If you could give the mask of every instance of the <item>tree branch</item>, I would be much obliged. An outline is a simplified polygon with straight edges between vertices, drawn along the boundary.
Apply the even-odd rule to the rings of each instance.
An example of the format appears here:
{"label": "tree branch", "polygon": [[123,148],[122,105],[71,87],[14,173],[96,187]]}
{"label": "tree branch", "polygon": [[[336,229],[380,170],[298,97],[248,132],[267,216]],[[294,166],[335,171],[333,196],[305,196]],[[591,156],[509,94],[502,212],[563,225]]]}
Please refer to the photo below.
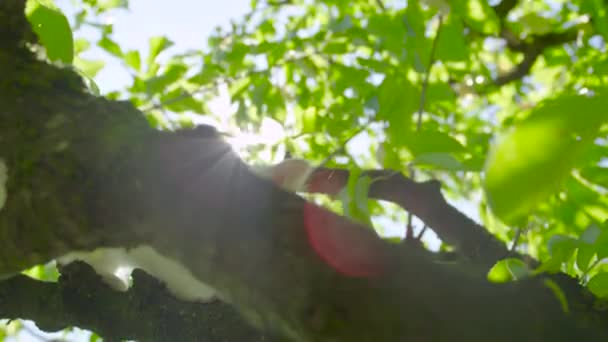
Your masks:
{"label": "tree branch", "polygon": [[0,282],[0,315],[5,318],[34,320],[37,326],[46,331],[56,331],[72,326],[76,326],[94,331],[109,341],[117,341],[123,339],[133,339],[149,341],[165,341],[169,340],[184,341],[272,341],[271,337],[262,335],[249,326],[231,306],[219,301],[203,304],[181,302],[170,295],[161,283],[139,270],[133,272],[133,287],[126,292],[117,292],[105,285],[91,267],[81,262],[75,262],[62,269],[62,275],[57,283],[37,281],[22,274]]}
{"label": "tree branch", "polygon": [[495,6],[493,6],[493,8],[498,18],[502,21],[506,18],[512,9],[518,4],[518,0],[501,0],[499,4]]}
{"label": "tree branch", "polygon": [[[369,197],[394,203],[418,217],[427,225],[435,231],[440,239],[453,246],[463,255],[482,267],[482,269],[487,269],[500,259],[508,255],[509,251],[503,243],[490,234],[487,230],[447,203],[440,190],[440,183],[436,181],[418,183],[407,178],[400,172],[389,170],[373,170],[364,172],[361,176],[369,176],[373,181],[369,189]],[[346,186],[350,174],[347,170],[321,167],[313,173],[308,190],[313,192],[335,195]]]}

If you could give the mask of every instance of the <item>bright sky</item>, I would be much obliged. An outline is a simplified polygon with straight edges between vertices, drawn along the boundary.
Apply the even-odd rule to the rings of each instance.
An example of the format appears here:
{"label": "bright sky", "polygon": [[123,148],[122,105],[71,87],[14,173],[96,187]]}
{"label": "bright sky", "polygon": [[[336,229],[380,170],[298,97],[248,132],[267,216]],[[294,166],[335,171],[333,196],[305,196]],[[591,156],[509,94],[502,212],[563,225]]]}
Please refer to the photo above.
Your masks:
{"label": "bright sky", "polygon": [[[109,15],[103,17],[104,22],[110,22],[114,24],[114,33],[113,37],[124,50],[135,49],[146,52],[148,48],[148,41],[150,37],[163,35],[174,41],[173,51],[184,51],[190,49],[200,49],[206,46],[206,40],[217,26],[229,27],[230,20],[240,18],[249,10],[249,0],[223,0],[219,1],[205,0],[177,0],[169,1],[129,0],[130,11],[114,11]],[[121,88],[130,82],[130,77],[121,66],[117,59],[110,58],[98,48],[94,47],[84,55],[92,59],[102,59],[107,61],[106,67],[97,75],[96,81],[103,93]],[[57,0],[57,4],[61,7],[69,18],[74,17],[70,14],[75,12],[73,4],[75,0]],[[96,38],[94,30],[81,30],[85,38]]]}

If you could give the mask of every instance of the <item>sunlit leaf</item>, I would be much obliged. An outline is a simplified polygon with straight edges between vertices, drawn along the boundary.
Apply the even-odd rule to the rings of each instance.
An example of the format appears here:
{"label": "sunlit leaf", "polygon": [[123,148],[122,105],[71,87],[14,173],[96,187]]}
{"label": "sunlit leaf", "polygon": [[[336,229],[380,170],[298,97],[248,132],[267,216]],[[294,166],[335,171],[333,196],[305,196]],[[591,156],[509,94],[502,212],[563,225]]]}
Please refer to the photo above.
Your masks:
{"label": "sunlit leaf", "polygon": [[383,119],[389,122],[387,130],[390,137],[397,143],[404,143],[410,127],[412,114],[418,109],[419,98],[419,94],[417,90],[404,76],[398,75],[388,75],[381,84],[378,97],[379,107],[378,119]]}
{"label": "sunlit leaf", "polygon": [[602,186],[608,189],[608,168],[596,166],[591,167],[587,167],[580,170],[581,176],[589,181]]}
{"label": "sunlit leaf", "polygon": [[133,50],[127,52],[124,56],[125,63],[132,68],[137,71],[139,71],[141,67],[141,61],[139,51]]}
{"label": "sunlit leaf", "polygon": [[368,190],[372,182],[371,178],[365,176],[361,176],[361,171],[358,169],[351,169],[347,185],[340,195],[343,207],[344,215],[358,222],[371,226],[372,224],[368,200]]}
{"label": "sunlit leaf", "polygon": [[453,138],[448,134],[442,132],[425,130],[426,131],[414,132],[408,134],[404,138],[406,148],[414,155],[417,155],[431,153],[460,153],[466,151],[465,147],[457,140]]}
{"label": "sunlit leaf", "polygon": [[90,60],[79,58],[74,59],[74,66],[88,77],[92,78],[95,77],[98,72],[105,66],[105,62],[102,60]]}
{"label": "sunlit leaf", "polygon": [[72,32],[68,20],[58,8],[49,0],[28,0],[26,4],[26,16],[31,25],[33,30],[46,50],[47,57],[52,61],[60,61],[67,64],[71,64],[74,56],[74,45]]}
{"label": "sunlit leaf", "polygon": [[495,12],[486,0],[469,0],[465,1],[452,2],[453,10],[460,15],[465,18],[466,23],[477,32],[482,32],[487,34],[498,33],[500,25]]}
{"label": "sunlit leaf", "polygon": [[515,258],[510,258],[501,260],[494,265],[489,272],[487,277],[489,281],[499,283],[522,279],[530,275],[530,271],[526,264],[522,260]]}
{"label": "sunlit leaf", "polygon": [[100,48],[104,49],[107,52],[117,57],[122,58],[123,54],[121,47],[114,41],[105,35],[97,44]]}
{"label": "sunlit leaf", "polygon": [[529,117],[501,137],[490,153],[485,169],[485,190],[493,212],[505,222],[514,223],[527,215],[537,207],[538,203],[546,199],[558,189],[575,164],[580,152],[589,144],[600,126],[608,117],[608,111],[604,110],[608,104],[608,98],[601,96],[591,97],[579,96],[564,96],[547,102],[533,111]]}
{"label": "sunlit leaf", "polygon": [[546,17],[542,16],[537,13],[527,13],[527,14],[519,18],[518,21],[521,24],[526,28],[526,30],[533,34],[544,34],[552,31],[553,27],[553,20]]}
{"label": "sunlit leaf", "polygon": [[152,64],[160,53],[169,48],[174,44],[167,38],[163,36],[156,36],[158,37],[153,37],[149,39],[149,53],[147,63],[148,65]]}
{"label": "sunlit leaf", "polygon": [[79,38],[74,41],[74,54],[77,55],[88,50],[90,48],[90,44],[91,45],[89,41],[85,39]]}
{"label": "sunlit leaf", "polygon": [[162,74],[151,78],[145,81],[146,89],[147,93],[152,94],[160,93],[167,88],[171,84],[177,81],[187,72],[188,68],[186,65],[179,63],[173,63],[168,66]]}
{"label": "sunlit leaf", "polygon": [[104,11],[116,8],[127,8],[128,6],[128,0],[104,0],[102,1],[98,1],[97,5],[100,10]]}
{"label": "sunlit leaf", "polygon": [[450,16],[450,20],[447,21],[441,29],[439,39],[437,43],[437,58],[446,61],[461,61],[467,59],[468,55],[468,48],[464,38],[464,28],[460,19],[460,18],[454,16]]}

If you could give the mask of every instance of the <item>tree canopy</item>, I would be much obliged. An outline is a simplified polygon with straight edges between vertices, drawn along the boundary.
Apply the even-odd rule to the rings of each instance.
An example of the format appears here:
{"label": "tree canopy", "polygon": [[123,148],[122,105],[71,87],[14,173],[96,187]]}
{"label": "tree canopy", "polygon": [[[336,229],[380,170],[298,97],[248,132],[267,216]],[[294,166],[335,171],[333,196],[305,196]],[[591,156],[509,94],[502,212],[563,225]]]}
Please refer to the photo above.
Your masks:
{"label": "tree canopy", "polygon": [[[150,36],[147,51],[129,50],[117,43],[112,24],[102,21],[103,16],[129,8],[128,1],[78,0],[69,19],[51,0],[6,0],[0,3],[0,268],[0,318],[33,320],[42,331],[56,331],[76,326],[108,339],[211,341],[273,340],[332,341],[427,341],[602,340],[608,337],[608,317],[604,311],[608,292],[608,105],[607,2],[596,0],[468,1],[305,0],[251,1],[249,12],[226,29],[218,28],[198,50],[178,51],[169,36]],[[136,269],[128,292],[113,291],[83,262],[57,268],[53,260],[71,251],[148,245],[184,266],[194,277],[216,288],[220,299],[205,304],[175,299],[158,279]],[[293,194],[252,173],[252,165],[275,164],[286,158],[304,159],[315,167],[303,192]],[[119,61],[131,79],[129,86],[101,93],[95,79],[107,61],[87,58],[86,52],[96,46],[108,60]],[[16,334],[20,323],[6,323],[1,335]],[[211,108],[218,99],[231,105],[223,113]],[[81,34],[84,29],[96,32],[97,38]]]}

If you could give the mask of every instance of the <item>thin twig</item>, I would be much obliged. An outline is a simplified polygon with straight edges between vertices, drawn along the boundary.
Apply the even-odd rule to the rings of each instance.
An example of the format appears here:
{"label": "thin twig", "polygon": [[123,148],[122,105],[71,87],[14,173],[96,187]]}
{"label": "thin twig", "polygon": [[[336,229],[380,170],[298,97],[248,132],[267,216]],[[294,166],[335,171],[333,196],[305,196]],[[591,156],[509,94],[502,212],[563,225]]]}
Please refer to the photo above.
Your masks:
{"label": "thin twig", "polygon": [[419,233],[415,238],[415,240],[421,240],[424,235],[428,229],[428,225],[424,224],[422,229]]}
{"label": "thin twig", "polygon": [[421,130],[422,114],[424,110],[426,98],[426,92],[427,94],[431,70],[435,60],[434,60],[439,38],[440,38],[443,21],[443,17],[440,15],[438,19],[438,26],[437,30],[436,35],[432,43],[429,60],[425,73],[421,91],[421,94],[419,108],[417,114],[417,121],[416,130],[419,131]]}
{"label": "thin twig", "polygon": [[[443,23],[443,17],[439,14],[438,21],[438,26],[437,31],[432,43],[429,60],[424,76],[421,92],[419,108],[417,112],[416,121],[416,132],[421,131],[422,117],[425,105],[426,97],[430,76],[431,70],[435,60],[435,55]],[[408,212],[405,240],[415,239],[413,231],[413,215]],[[416,175],[415,169],[410,163],[409,171],[411,179],[415,181]]]}
{"label": "thin twig", "polygon": [[346,145],[354,138],[368,128],[370,124],[374,122],[374,121],[375,120],[371,119],[367,123],[363,125],[354,132],[341,143],[340,146],[328,155],[321,161],[317,167],[318,168],[323,167],[336,156],[341,153],[345,151]]}

